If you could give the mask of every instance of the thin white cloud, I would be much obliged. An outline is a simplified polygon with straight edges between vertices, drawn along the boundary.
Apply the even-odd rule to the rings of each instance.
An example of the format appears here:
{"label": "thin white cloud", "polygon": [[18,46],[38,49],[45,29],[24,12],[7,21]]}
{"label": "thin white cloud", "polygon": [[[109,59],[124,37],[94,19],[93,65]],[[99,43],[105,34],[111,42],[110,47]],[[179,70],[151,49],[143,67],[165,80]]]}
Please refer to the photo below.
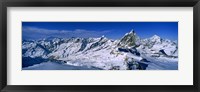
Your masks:
{"label": "thin white cloud", "polygon": [[85,38],[90,37],[99,37],[103,35],[106,35],[104,34],[111,32],[108,30],[99,31],[89,30],[80,29],[70,30],[52,30],[40,28],[34,27],[24,27],[22,28],[23,34],[23,39],[39,39],[49,37],[51,36],[56,37],[66,38],[75,37],[81,37]]}

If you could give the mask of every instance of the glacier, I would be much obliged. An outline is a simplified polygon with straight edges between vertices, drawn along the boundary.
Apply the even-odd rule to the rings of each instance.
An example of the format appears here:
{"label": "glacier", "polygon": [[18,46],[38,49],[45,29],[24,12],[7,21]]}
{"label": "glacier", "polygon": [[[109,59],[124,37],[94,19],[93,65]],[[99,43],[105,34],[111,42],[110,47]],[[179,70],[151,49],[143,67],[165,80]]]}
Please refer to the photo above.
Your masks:
{"label": "glacier", "polygon": [[78,38],[80,37],[65,38],[51,37],[38,40],[22,40],[22,70],[178,70],[178,43],[167,39],[163,39],[157,35],[155,35],[150,38],[142,39],[132,30],[130,32],[125,34],[121,39],[117,40],[108,39],[104,36],[97,38]]}

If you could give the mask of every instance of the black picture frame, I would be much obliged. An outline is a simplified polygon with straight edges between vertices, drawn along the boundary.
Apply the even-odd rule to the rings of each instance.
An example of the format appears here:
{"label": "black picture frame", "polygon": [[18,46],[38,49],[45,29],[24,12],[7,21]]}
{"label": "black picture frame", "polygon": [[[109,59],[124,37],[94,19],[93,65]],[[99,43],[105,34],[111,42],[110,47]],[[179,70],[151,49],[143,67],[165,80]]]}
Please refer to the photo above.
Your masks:
{"label": "black picture frame", "polygon": [[[34,91],[41,92],[39,91],[48,92],[61,92],[66,91],[71,92],[94,91],[99,92],[101,91],[106,92],[110,91],[121,92],[200,92],[200,87],[199,83],[200,83],[199,79],[200,75],[199,70],[200,72],[199,63],[199,48],[200,44],[199,40],[200,32],[200,0],[4,0],[0,1],[0,16],[1,14],[0,21],[0,75],[0,90],[3,92],[36,92]],[[193,63],[194,61],[193,68],[193,75],[194,73],[193,84],[195,85],[140,85],[120,85],[116,86],[112,85],[107,86],[105,85],[86,85],[88,86],[80,85],[76,86],[70,85],[63,86],[59,85],[50,85],[52,86],[44,85],[41,86],[37,85],[7,85],[7,7],[70,7],[74,7],[126,7],[193,7],[193,41]]]}

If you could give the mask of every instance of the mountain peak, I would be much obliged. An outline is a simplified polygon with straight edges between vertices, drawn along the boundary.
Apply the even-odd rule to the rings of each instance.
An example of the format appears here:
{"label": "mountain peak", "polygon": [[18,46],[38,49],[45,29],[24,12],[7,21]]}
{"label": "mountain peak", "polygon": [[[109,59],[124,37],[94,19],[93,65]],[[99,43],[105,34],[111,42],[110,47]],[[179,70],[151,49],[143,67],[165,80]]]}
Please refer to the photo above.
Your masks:
{"label": "mountain peak", "polygon": [[128,34],[135,33],[133,29],[129,32],[130,33]]}
{"label": "mountain peak", "polygon": [[132,35],[130,34],[135,35],[135,32],[132,28],[130,32],[125,34],[125,36],[128,35]]}
{"label": "mountain peak", "polygon": [[150,38],[152,39],[159,39],[161,38],[157,35],[155,35]]}
{"label": "mountain peak", "polygon": [[108,39],[103,35],[99,38],[102,39]]}
{"label": "mountain peak", "polygon": [[155,35],[151,37],[150,40],[154,42],[161,42],[163,40],[157,35]]}
{"label": "mountain peak", "polygon": [[122,37],[118,45],[123,46],[134,46],[136,43],[137,38],[136,34],[133,29],[130,31],[130,32],[125,34],[124,37]]}

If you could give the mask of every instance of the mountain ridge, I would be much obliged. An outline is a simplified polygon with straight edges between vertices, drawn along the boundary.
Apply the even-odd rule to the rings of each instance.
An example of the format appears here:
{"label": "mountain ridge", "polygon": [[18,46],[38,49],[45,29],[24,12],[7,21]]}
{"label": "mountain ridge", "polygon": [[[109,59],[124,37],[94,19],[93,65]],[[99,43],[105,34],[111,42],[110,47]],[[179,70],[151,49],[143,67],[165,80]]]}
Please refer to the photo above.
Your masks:
{"label": "mountain ridge", "polygon": [[[41,57],[47,59],[51,58],[52,59],[64,61],[69,65],[81,66],[96,67],[108,70],[112,69],[116,70],[118,69],[122,70],[126,70],[145,69],[143,68],[139,68],[135,66],[133,66],[134,64],[139,65],[144,61],[146,60],[146,61],[150,60],[152,62],[159,60],[161,60],[158,62],[163,62],[162,59],[167,59],[166,61],[172,62],[176,61],[177,63],[178,53],[178,47],[176,43],[172,41],[163,39],[156,35],[152,36],[151,38],[145,39],[140,39],[132,29],[130,32],[125,34],[120,40],[114,40],[109,39],[104,36],[97,38],[53,38],[50,40],[45,40],[23,41],[22,47],[23,53],[22,57],[29,57],[34,58]],[[151,64],[146,64],[149,65],[151,68]]]}

